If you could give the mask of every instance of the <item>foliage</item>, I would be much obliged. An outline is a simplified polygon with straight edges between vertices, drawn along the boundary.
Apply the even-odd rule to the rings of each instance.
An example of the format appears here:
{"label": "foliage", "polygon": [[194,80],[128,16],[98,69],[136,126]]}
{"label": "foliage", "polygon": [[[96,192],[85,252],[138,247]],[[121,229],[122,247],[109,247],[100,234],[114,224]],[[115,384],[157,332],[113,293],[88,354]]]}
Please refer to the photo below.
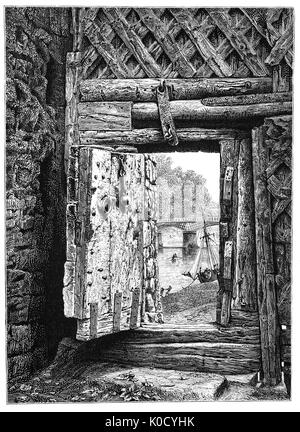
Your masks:
{"label": "foliage", "polygon": [[128,388],[123,388],[121,391],[120,397],[126,402],[135,401],[156,400],[160,400],[161,399],[159,395],[153,390],[153,386],[148,384],[149,383],[142,383],[142,386],[139,385],[133,382]]}
{"label": "foliage", "polygon": [[199,184],[204,186],[204,204],[209,205],[212,200],[207,188],[205,186],[206,180],[201,174],[197,174],[194,170],[188,170],[184,171],[181,167],[172,168],[172,160],[170,156],[160,155],[157,158],[157,172],[158,178],[162,178],[166,179],[170,187],[180,184],[182,185],[188,182],[192,182],[194,185]]}

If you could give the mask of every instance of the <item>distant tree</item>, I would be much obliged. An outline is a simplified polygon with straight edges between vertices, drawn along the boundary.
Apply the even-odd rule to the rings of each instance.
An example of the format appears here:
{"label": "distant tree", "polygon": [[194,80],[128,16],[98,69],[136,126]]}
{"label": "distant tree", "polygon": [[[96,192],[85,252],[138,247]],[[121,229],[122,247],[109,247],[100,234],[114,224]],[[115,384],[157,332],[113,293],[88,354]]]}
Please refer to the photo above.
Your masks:
{"label": "distant tree", "polygon": [[158,178],[164,178],[168,183],[170,187],[180,184],[182,185],[189,181],[196,185],[197,184],[204,185],[204,203],[207,207],[212,201],[212,199],[206,187],[205,188],[206,179],[202,175],[197,173],[193,170],[189,170],[185,171],[180,167],[176,167],[172,168],[172,160],[170,156],[160,155],[159,154],[157,158],[157,170]]}

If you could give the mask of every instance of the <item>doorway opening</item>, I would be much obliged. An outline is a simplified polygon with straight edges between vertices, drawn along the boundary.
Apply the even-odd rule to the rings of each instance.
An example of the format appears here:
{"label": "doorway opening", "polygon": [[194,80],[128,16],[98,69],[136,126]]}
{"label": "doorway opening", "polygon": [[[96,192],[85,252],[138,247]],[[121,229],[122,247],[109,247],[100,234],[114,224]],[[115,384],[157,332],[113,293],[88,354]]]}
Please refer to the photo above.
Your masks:
{"label": "doorway opening", "polygon": [[157,180],[158,212],[157,216],[158,238],[158,277],[165,323],[186,324],[210,323],[216,321],[216,301],[219,288],[218,280],[219,262],[219,230],[220,208],[219,204],[220,162],[220,153],[194,152],[157,154]]}

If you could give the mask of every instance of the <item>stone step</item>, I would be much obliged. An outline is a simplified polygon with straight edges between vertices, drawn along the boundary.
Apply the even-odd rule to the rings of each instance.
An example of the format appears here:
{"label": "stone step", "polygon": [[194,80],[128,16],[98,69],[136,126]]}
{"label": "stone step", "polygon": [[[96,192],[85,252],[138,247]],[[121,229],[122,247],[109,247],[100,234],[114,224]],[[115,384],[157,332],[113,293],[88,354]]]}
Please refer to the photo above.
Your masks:
{"label": "stone step", "polygon": [[151,393],[158,395],[161,399],[171,401],[213,401],[219,398],[228,387],[228,380],[223,376],[218,374],[181,371],[172,369],[168,370],[157,368],[153,369],[144,367],[134,368],[126,367],[116,370],[103,372],[103,365],[95,363],[92,367],[87,369],[81,377],[87,378],[90,383],[98,385],[99,387],[112,388],[116,391],[125,390],[128,394],[140,391],[151,391]]}

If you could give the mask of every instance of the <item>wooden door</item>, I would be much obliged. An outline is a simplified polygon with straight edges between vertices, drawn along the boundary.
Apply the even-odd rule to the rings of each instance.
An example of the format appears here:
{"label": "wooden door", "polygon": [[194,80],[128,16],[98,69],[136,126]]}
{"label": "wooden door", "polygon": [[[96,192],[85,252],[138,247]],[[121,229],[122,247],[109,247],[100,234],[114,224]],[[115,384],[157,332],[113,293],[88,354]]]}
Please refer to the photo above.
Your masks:
{"label": "wooden door", "polygon": [[[153,170],[148,158],[141,154],[113,153],[105,150],[86,147],[71,147],[69,162],[67,220],[67,260],[65,266],[64,289],[64,302],[65,316],[77,319],[77,340],[89,340],[105,334],[140,326],[142,306],[145,301],[144,267],[147,262],[144,251],[145,238],[151,219],[155,220],[152,201],[157,199],[149,196],[149,172],[149,164]],[[155,194],[155,180],[151,186]]]}

